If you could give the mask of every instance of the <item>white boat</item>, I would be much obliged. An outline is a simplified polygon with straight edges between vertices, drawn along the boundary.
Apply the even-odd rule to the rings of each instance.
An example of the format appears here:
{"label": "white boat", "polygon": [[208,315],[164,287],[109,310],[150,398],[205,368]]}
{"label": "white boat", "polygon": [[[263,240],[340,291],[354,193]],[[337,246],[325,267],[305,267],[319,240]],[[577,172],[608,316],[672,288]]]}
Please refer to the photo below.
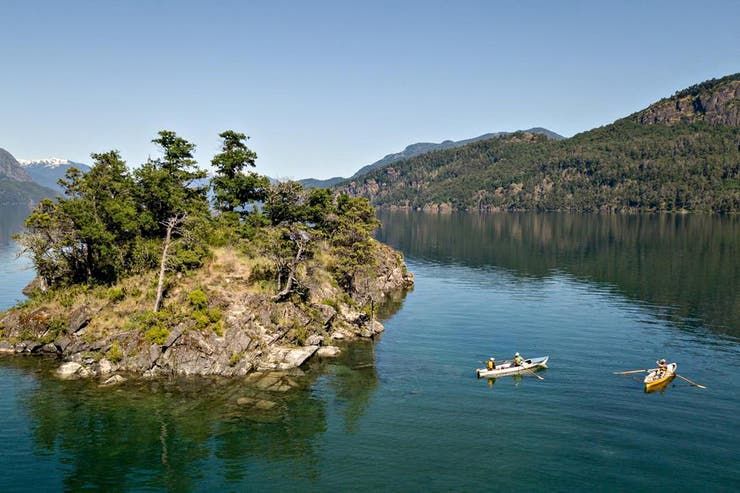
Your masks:
{"label": "white boat", "polygon": [[476,374],[477,378],[494,378],[522,373],[526,373],[530,371],[535,371],[542,368],[547,368],[547,363],[549,359],[549,355],[544,357],[534,358],[524,360],[523,364],[519,366],[515,366],[511,360],[505,360],[497,363],[495,368],[491,370],[484,368],[477,369]]}

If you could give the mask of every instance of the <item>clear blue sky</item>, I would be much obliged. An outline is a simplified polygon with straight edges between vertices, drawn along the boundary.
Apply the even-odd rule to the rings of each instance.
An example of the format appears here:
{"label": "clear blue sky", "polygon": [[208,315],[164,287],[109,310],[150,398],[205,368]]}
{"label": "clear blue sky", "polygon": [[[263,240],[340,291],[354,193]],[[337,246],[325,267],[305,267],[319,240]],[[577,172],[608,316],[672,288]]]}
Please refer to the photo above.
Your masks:
{"label": "clear blue sky", "polygon": [[693,83],[740,71],[740,1],[498,2],[445,2],[197,1],[0,1],[0,145],[19,158],[62,157],[89,163],[88,153],[118,148],[132,167],[156,152],[150,141],[158,129],[172,129],[198,144],[197,158],[205,166],[218,147],[218,132],[230,128],[247,132],[259,157],[257,169],[272,176],[300,178],[345,175],[413,142],[469,138],[486,132],[542,126],[568,136],[613,121]]}

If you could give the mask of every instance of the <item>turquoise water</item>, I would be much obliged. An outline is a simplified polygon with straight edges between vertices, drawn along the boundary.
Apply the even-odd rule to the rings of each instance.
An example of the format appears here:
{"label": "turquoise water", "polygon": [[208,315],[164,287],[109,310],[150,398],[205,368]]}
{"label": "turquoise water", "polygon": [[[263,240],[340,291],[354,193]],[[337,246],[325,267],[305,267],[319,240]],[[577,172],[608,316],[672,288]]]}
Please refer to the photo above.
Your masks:
{"label": "turquoise water", "polygon": [[[50,363],[34,358],[0,358],[0,450],[4,451],[1,491],[44,489],[287,491],[325,490],[472,491],[508,489],[565,491],[736,490],[740,480],[740,377],[740,264],[740,226],[737,220],[702,216],[586,216],[562,214],[438,215],[385,213],[379,237],[404,251],[417,284],[396,313],[385,322],[386,331],[376,343],[353,344],[339,361],[307,367],[300,391],[265,397],[277,403],[275,410],[260,414],[240,408],[237,398],[255,393],[239,382],[189,380],[129,383],[116,390],[100,389],[90,382],[61,382],[49,376]],[[492,382],[474,379],[473,370],[489,354],[508,358],[516,350],[527,356],[551,355],[550,368],[540,373],[545,380],[509,377]],[[676,380],[661,393],[644,394],[639,376],[614,376],[611,371],[648,367],[660,356],[678,362],[680,373],[709,387],[703,391]],[[15,299],[23,272],[5,268],[0,300]]]}

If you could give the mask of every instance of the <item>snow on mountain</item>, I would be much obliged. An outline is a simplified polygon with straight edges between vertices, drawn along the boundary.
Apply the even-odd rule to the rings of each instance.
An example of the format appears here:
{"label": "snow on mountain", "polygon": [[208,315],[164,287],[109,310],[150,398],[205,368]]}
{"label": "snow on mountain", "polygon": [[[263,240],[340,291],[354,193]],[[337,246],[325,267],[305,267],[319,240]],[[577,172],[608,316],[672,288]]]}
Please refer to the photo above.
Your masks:
{"label": "snow on mountain", "polygon": [[47,159],[25,160],[21,160],[17,161],[24,167],[39,166],[50,168],[54,168],[65,165],[74,166],[80,165],[86,168],[88,167],[82,163],[78,163],[67,159],[55,158],[45,158]]}
{"label": "snow on mountain", "polygon": [[64,177],[68,169],[73,167],[85,173],[90,170],[89,166],[85,164],[72,161],[67,159],[53,158],[29,160],[19,160],[20,165],[28,174],[33,181],[41,185],[62,193],[62,189],[57,182]]}

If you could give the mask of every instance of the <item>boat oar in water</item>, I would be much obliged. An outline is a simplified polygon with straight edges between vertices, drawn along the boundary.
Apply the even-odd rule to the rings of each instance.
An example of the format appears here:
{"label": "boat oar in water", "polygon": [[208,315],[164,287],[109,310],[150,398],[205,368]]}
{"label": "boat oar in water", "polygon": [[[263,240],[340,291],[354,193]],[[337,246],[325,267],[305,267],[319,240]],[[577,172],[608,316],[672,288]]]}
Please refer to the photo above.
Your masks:
{"label": "boat oar in water", "polygon": [[653,370],[647,369],[641,369],[639,370],[633,370],[617,372],[613,372],[614,374],[619,375],[633,374],[635,373],[648,372]]}
{"label": "boat oar in water", "polygon": [[687,378],[680,375],[676,374],[677,377],[683,380],[692,385],[702,389],[706,389],[706,387],[690,380]]}
{"label": "boat oar in water", "polygon": [[544,380],[544,378],[536,374],[533,370],[527,369],[523,371],[534,376],[540,380]]}

